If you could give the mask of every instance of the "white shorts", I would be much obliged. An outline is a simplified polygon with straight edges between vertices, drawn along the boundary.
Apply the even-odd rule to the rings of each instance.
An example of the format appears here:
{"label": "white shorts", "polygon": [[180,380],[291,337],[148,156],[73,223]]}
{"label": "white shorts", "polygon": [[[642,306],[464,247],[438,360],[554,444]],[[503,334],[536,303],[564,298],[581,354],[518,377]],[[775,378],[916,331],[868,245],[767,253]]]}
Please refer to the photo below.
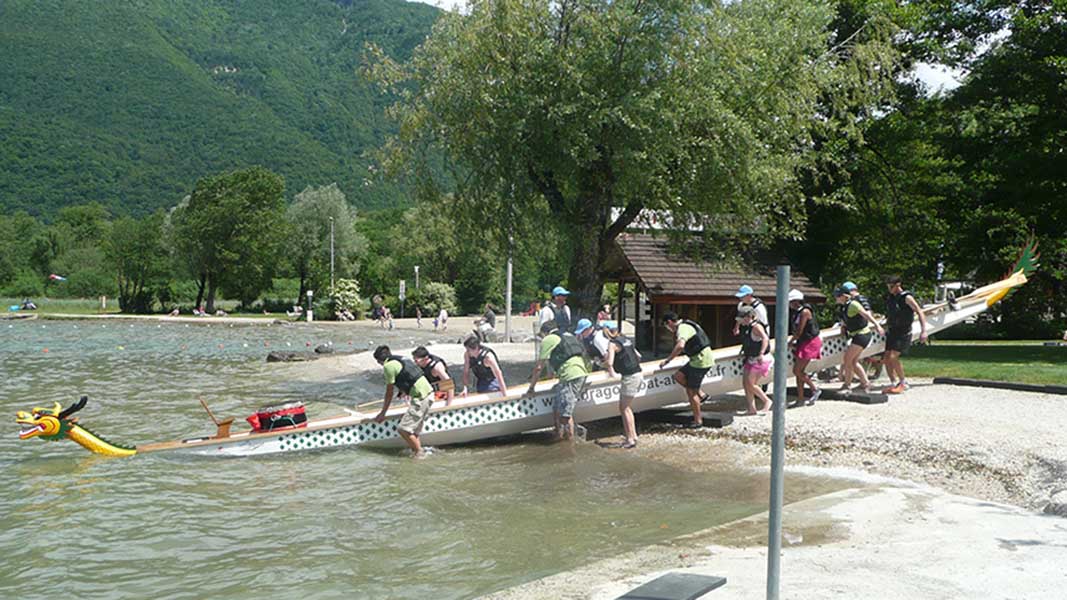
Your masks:
{"label": "white shorts", "polygon": [[643,374],[640,372],[634,374],[623,376],[621,381],[620,394],[621,397],[632,398],[636,396],[640,390],[643,382]]}

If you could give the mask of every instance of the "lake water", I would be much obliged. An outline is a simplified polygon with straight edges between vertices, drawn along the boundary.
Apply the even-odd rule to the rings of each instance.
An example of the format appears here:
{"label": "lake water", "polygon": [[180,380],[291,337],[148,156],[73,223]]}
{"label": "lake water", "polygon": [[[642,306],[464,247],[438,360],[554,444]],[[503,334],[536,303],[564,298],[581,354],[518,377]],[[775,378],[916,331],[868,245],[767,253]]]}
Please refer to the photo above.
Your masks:
{"label": "lake water", "polygon": [[[80,420],[112,441],[134,444],[197,436],[213,429],[195,398],[204,396],[218,415],[243,417],[259,406],[296,399],[306,401],[312,414],[337,413],[336,406],[380,397],[378,378],[354,379],[350,388],[294,380],[295,365],[266,364],[263,357],[271,349],[304,349],[327,341],[344,350],[385,342],[399,346],[427,340],[433,335],[376,331],[370,340],[366,330],[307,325],[242,327],[89,321],[67,322],[0,323],[0,411],[9,418],[8,434],[0,436],[0,467],[7,481],[0,491],[0,596],[7,598],[469,598],[767,509],[767,474],[738,466],[738,460],[724,452],[706,472],[695,473],[655,460],[654,451],[612,452],[584,443],[573,449],[536,442],[448,448],[424,461],[412,461],[398,453],[352,448],[247,459],[180,457],[157,454],[114,460],[91,455],[71,442],[19,441],[13,413],[58,401],[65,406],[84,393],[91,399]],[[846,487],[842,482],[810,476],[788,475],[787,501]]]}

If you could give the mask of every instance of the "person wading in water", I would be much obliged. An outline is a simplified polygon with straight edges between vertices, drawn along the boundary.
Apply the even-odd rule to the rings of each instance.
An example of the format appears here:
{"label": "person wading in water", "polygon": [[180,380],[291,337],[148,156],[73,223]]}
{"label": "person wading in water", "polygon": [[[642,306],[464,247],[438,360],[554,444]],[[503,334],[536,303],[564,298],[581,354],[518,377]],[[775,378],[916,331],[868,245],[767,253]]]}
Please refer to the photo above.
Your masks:
{"label": "person wading in water", "polygon": [[451,382],[452,378],[448,372],[446,363],[443,358],[432,354],[423,346],[419,346],[412,353],[413,360],[420,368],[435,391],[434,396],[436,400],[444,400],[446,406],[451,405],[454,395],[454,385],[449,385],[445,391],[439,390],[439,384],[443,381]]}
{"label": "person wading in water", "polygon": [[580,399],[589,373],[581,341],[572,333],[558,331],[553,321],[548,321],[542,325],[540,332],[542,339],[538,360],[531,375],[527,395],[532,395],[546,364],[550,366],[556,375],[558,382],[553,389],[553,414],[558,439],[573,439],[575,429],[573,416],[576,405]]}
{"label": "person wading in water", "polygon": [[609,342],[604,362],[609,376],[613,378],[621,374],[619,409],[622,420],[624,435],[624,442],[612,444],[601,444],[605,447],[631,449],[637,446],[637,435],[632,403],[641,389],[643,378],[640,361],[641,357],[632,340],[621,334],[615,321],[604,321],[602,328]]}
{"label": "person wading in water", "polygon": [[675,335],[676,343],[668,357],[660,363],[660,369],[664,368],[675,358],[683,354],[689,356],[689,362],[674,374],[675,381],[684,387],[693,413],[693,422],[686,427],[691,428],[699,428],[703,426],[701,403],[706,397],[701,390],[703,379],[715,363],[710,340],[699,324],[689,320],[681,320],[675,312],[668,312],[663,315],[663,324]]}
{"label": "person wading in water", "polygon": [[382,409],[373,419],[379,423],[384,421],[396,390],[409,397],[408,408],[397,427],[398,433],[411,450],[414,458],[423,458],[425,454],[420,441],[419,436],[429,414],[433,401],[433,388],[421,370],[413,361],[392,355],[389,347],[385,345],[377,347],[373,355],[378,364],[382,365],[386,387]]}
{"label": "person wading in water", "polygon": [[915,315],[919,316],[920,330],[919,341],[924,344],[927,340],[927,322],[924,314],[911,292],[903,289],[901,277],[894,275],[886,279],[888,293],[886,298],[887,318],[886,349],[884,361],[891,384],[882,391],[888,394],[899,394],[909,389],[900,357],[907,352],[912,342],[912,328]]}

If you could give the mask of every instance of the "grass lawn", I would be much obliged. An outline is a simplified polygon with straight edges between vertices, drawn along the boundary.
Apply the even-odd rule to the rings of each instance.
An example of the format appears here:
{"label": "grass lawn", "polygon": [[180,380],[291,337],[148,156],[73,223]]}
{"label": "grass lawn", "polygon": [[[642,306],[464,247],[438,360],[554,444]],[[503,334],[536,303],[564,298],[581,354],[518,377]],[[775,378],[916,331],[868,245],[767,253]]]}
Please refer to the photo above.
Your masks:
{"label": "grass lawn", "polygon": [[933,345],[921,346],[913,345],[908,355],[904,357],[905,373],[910,377],[954,377],[1036,384],[1067,384],[1067,347],[1045,347],[1041,341],[935,341]]}
{"label": "grass lawn", "polygon": [[[101,311],[99,299],[88,299],[66,298],[61,299],[33,298],[38,308],[37,313],[44,315],[49,313],[94,315],[99,314],[115,314],[120,313],[117,300],[113,298],[108,299],[106,311]],[[0,304],[6,312],[8,306],[22,304],[23,298],[0,298]]]}

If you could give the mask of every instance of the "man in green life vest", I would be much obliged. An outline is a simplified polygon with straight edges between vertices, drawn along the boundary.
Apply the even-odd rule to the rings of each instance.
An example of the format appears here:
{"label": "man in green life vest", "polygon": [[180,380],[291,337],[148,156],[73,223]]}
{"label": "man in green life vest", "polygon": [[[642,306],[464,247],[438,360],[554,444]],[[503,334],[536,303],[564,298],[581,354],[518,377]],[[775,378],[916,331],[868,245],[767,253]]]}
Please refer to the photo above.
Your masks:
{"label": "man in green life vest", "polygon": [[659,364],[662,370],[675,358],[682,354],[689,356],[689,362],[674,374],[675,381],[684,387],[692,410],[693,422],[686,427],[691,428],[699,428],[703,426],[701,410],[701,403],[706,397],[701,390],[703,379],[715,363],[710,340],[699,324],[689,320],[682,320],[675,312],[668,312],[663,315],[663,323],[675,336],[676,342],[670,354]]}
{"label": "man in green life vest", "polygon": [[379,423],[384,421],[396,390],[409,397],[408,408],[397,427],[398,433],[412,451],[414,458],[421,458],[425,456],[419,437],[421,431],[428,417],[433,400],[433,388],[422,371],[412,360],[392,355],[389,347],[383,345],[376,349],[373,356],[378,363],[382,365],[386,387],[382,408],[374,420]]}
{"label": "man in green life vest", "polygon": [[546,363],[550,366],[556,375],[558,382],[553,389],[553,415],[557,439],[573,439],[575,430],[573,414],[577,403],[581,397],[589,371],[586,362],[581,341],[571,332],[558,332],[555,321],[548,321],[541,325],[540,334],[542,338],[538,359],[530,378],[530,384],[526,394],[533,394],[537,383]]}

